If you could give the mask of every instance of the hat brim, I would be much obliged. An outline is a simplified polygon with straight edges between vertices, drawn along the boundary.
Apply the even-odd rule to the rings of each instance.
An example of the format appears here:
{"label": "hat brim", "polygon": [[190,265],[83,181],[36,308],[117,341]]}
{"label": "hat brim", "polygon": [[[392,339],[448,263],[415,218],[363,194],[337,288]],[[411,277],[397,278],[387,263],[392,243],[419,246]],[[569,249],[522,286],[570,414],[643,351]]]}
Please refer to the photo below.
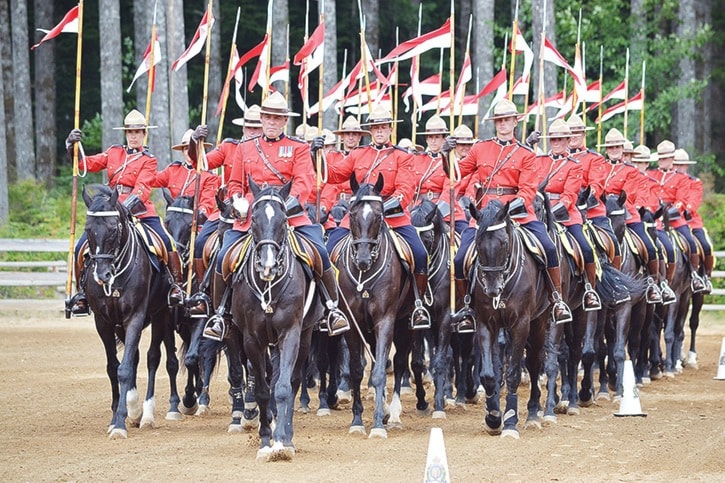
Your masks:
{"label": "hat brim", "polygon": [[572,134],[567,134],[563,135],[557,134],[556,135],[552,135],[540,136],[540,139],[566,139],[570,138]]}
{"label": "hat brim", "polygon": [[697,164],[697,161],[694,160],[680,161],[675,160],[673,163],[675,165],[690,165]]}
{"label": "hat brim", "polygon": [[675,156],[674,152],[670,152],[672,153],[662,153],[664,154],[657,153],[656,155],[658,160],[661,159],[674,158]]}
{"label": "hat brim", "polygon": [[122,130],[126,131],[131,130],[137,130],[154,129],[159,127],[157,126],[147,126],[134,125],[130,126],[123,126],[111,128],[114,130]]}
{"label": "hat brim", "polygon": [[425,131],[417,133],[419,135],[427,136],[432,135],[441,135],[446,136],[450,133],[446,129],[445,131],[437,130],[435,131]]}
{"label": "hat brim", "polygon": [[300,114],[290,111],[278,111],[270,110],[263,108],[259,111],[261,116],[261,114],[263,114],[279,116],[296,117],[300,116]]}
{"label": "hat brim", "polygon": [[476,143],[476,140],[471,138],[463,138],[465,139],[458,138],[454,138],[457,144],[472,145]]}
{"label": "hat brim", "polygon": [[604,147],[604,148],[609,147],[617,147],[621,146],[623,148],[626,141],[622,141],[612,142],[608,143],[606,142],[602,144],[597,144],[598,149],[599,148]]}
{"label": "hat brim", "polygon": [[520,113],[510,113],[508,114],[495,115],[488,117],[485,118],[481,121],[487,121],[506,118],[515,117],[517,121],[519,123],[524,116],[524,114]]}
{"label": "hat brim", "polygon": [[570,126],[573,135],[581,132],[591,131],[595,129],[594,127],[590,126],[581,126],[573,127]]}
{"label": "hat brim", "polygon": [[356,134],[361,134],[363,135],[368,134],[369,136],[370,132],[369,131],[361,129],[358,130],[354,129],[344,129],[340,130],[337,130],[332,132],[336,135],[341,135],[349,133]]}
{"label": "hat brim", "polygon": [[236,118],[231,121],[233,123],[232,124],[244,127],[261,128],[262,128],[262,126],[261,122],[257,121],[247,121],[246,122],[244,118]]}
{"label": "hat brim", "polygon": [[366,122],[361,124],[361,126],[372,126],[388,124],[395,124],[393,123],[403,122],[400,120],[394,120],[390,119],[392,120],[375,120]]}
{"label": "hat brim", "polygon": [[[189,147],[189,144],[183,143],[175,145],[174,145],[170,148],[173,150],[181,151],[185,148]],[[202,143],[204,144],[205,149],[211,148],[213,145],[210,143],[206,142]]]}
{"label": "hat brim", "polygon": [[634,157],[631,160],[632,163],[651,163],[658,160],[657,159],[657,158],[653,156],[649,156],[651,157],[647,159],[638,159]]}

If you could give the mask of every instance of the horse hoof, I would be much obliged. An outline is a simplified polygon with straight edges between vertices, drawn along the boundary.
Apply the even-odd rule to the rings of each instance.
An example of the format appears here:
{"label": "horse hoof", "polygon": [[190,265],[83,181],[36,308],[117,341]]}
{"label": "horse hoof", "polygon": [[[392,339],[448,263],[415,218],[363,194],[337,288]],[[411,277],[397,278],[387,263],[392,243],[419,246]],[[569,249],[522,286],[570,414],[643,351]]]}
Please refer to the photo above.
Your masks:
{"label": "horse hoof", "polygon": [[259,449],[256,456],[256,462],[268,462],[272,453],[272,447],[270,446],[266,446],[266,447]]}
{"label": "horse hoof", "polygon": [[546,415],[543,417],[543,421],[545,425],[552,425],[557,424],[557,417],[553,415]]}
{"label": "horse hoof", "polygon": [[570,416],[576,416],[580,415],[580,409],[577,407],[571,407],[567,408],[566,414]]}
{"label": "horse hoof", "polygon": [[568,407],[568,401],[561,401],[555,406],[554,411],[557,414],[566,414]]}
{"label": "horse hoof", "polygon": [[506,438],[520,439],[520,435],[517,429],[506,429],[501,432],[500,437],[501,439]]}
{"label": "horse hoof", "polygon": [[342,391],[338,390],[336,394],[338,400],[338,404],[348,404],[352,402],[352,397],[351,392],[350,390],[346,391]]}
{"label": "horse hoof", "polygon": [[456,404],[456,400],[452,398],[448,398],[445,400],[445,404],[449,406],[455,406]]}
{"label": "horse hoof", "polygon": [[650,377],[652,381],[653,380],[657,380],[662,379],[663,375],[661,372],[657,372],[655,373],[651,373]]}
{"label": "horse hoof", "polygon": [[[403,427],[402,422],[397,421],[395,422],[389,422],[386,426],[387,430],[403,430]],[[388,435],[384,436],[387,437],[387,436]]]}
{"label": "horse hoof", "polygon": [[195,415],[198,416],[205,416],[209,414],[210,410],[209,406],[205,405],[199,405],[196,411]]}
{"label": "horse hoof", "polygon": [[675,378],[675,373],[672,371],[665,371],[664,374],[665,377],[668,378],[672,379]]}
{"label": "horse hoof", "polygon": [[229,424],[228,429],[228,433],[242,433],[245,431],[244,430],[241,424]]}
{"label": "horse hoof", "polygon": [[316,413],[318,417],[326,416],[330,416],[331,414],[331,412],[329,408],[319,408]]}
{"label": "horse hoof", "polygon": [[108,438],[113,440],[118,439],[127,439],[128,435],[128,431],[124,429],[114,428],[109,432]]}
{"label": "horse hoof", "polygon": [[465,400],[466,403],[474,404],[478,404],[481,398],[480,394],[478,393],[476,393],[476,395],[472,397],[466,397]]}
{"label": "horse hoof", "polygon": [[364,436],[367,434],[364,426],[360,425],[355,425],[350,427],[348,433],[351,434],[360,434]]}
{"label": "horse hoof", "polygon": [[532,419],[534,420],[527,420],[524,424],[524,429],[535,429],[542,430],[542,426],[541,422],[537,419]]}
{"label": "horse hoof", "polygon": [[148,427],[152,429],[156,428],[155,419],[152,417],[143,417],[140,423],[139,428],[143,429],[144,428]]}
{"label": "horse hoof", "polygon": [[259,419],[260,418],[256,417],[255,418],[250,420],[250,419],[243,418],[241,422],[241,426],[244,431],[252,431],[258,428],[259,424]]}
{"label": "horse hoof", "polygon": [[303,414],[308,414],[310,410],[311,409],[307,406],[301,406],[296,410],[299,412]]}
{"label": "horse hoof", "polygon": [[191,407],[187,407],[182,403],[179,410],[180,410],[181,414],[190,416],[195,414],[199,407],[198,403],[196,403]]}
{"label": "horse hoof", "polygon": [[465,402],[461,402],[457,401],[455,403],[455,407],[458,408],[465,410],[467,409],[466,403]]}
{"label": "horse hoof", "polygon": [[644,385],[651,384],[652,380],[651,378],[647,376],[643,376],[642,379],[643,386]]}
{"label": "horse hoof", "polygon": [[419,415],[417,416],[425,417],[429,416],[431,413],[431,409],[429,408],[427,408],[422,410],[418,409],[417,408],[416,413]]}
{"label": "horse hoof", "polygon": [[590,407],[593,405],[593,401],[590,399],[588,400],[581,400],[579,401],[579,405],[582,407]]}
{"label": "horse hoof", "polygon": [[694,369],[699,369],[697,361],[697,356],[696,352],[690,351],[689,350],[686,363],[688,367],[690,367]]}
{"label": "horse hoof", "polygon": [[275,442],[271,449],[271,453],[269,457],[268,461],[272,462],[275,461],[288,461],[292,460],[296,452],[295,448],[291,446],[285,446],[280,442]]}
{"label": "horse hoof", "polygon": [[411,387],[407,386],[403,386],[400,390],[400,395],[414,395],[414,392]]}
{"label": "horse hoof", "polygon": [[382,428],[373,428],[370,433],[368,437],[369,439],[373,439],[377,438],[382,439],[387,439],[387,433],[386,429]]}
{"label": "horse hoof", "polygon": [[612,402],[615,404],[620,404],[623,397],[618,395],[614,397]]}
{"label": "horse hoof", "polygon": [[446,412],[444,411],[434,411],[432,414],[432,419],[446,419]]}
{"label": "horse hoof", "polygon": [[176,412],[168,411],[165,417],[165,420],[174,421],[179,421],[183,419],[183,416],[181,412]]}
{"label": "horse hoof", "polygon": [[605,392],[601,392],[597,394],[596,399],[599,400],[603,400],[610,401],[611,399],[609,393]]}

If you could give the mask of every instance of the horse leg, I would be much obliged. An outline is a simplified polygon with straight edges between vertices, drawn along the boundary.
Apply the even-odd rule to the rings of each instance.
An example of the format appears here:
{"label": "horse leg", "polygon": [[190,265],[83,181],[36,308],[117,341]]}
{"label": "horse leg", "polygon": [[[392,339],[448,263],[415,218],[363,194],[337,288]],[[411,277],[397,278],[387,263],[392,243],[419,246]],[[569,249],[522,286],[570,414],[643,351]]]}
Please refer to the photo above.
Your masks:
{"label": "horse leg", "polygon": [[450,317],[447,313],[440,327],[440,331],[438,335],[438,342],[431,365],[432,373],[434,381],[434,411],[432,415],[433,419],[446,419],[445,406],[445,396],[444,387],[449,377],[449,355],[448,355],[451,339]]}
{"label": "horse leg", "polygon": [[593,388],[593,366],[597,357],[597,350],[598,340],[597,335],[600,325],[607,310],[604,308],[596,312],[590,312],[588,316],[583,340],[581,360],[584,372],[578,397],[579,403],[582,407],[588,407],[592,405],[594,393]]}
{"label": "horse leg", "polygon": [[683,369],[682,364],[684,360],[682,356],[682,351],[684,344],[684,329],[685,321],[690,302],[690,298],[683,295],[678,302],[678,307],[675,328],[675,344],[674,353],[676,364],[675,368],[677,373],[681,373]]}
{"label": "horse leg", "polygon": [[96,314],[96,329],[102,341],[106,355],[106,371],[111,384],[112,392],[112,403],[111,408],[114,415],[108,427],[109,434],[114,427],[113,419],[119,403],[120,393],[119,393],[118,370],[120,363],[117,356],[116,338],[112,325],[100,322],[100,317]]}
{"label": "horse leg", "polygon": [[692,297],[692,306],[689,320],[690,334],[690,342],[687,362],[687,366],[697,370],[698,368],[696,345],[696,333],[699,326],[700,314],[704,301],[704,293],[695,293]]}
{"label": "horse leg", "polygon": [[591,318],[596,323],[597,313],[583,312],[575,321],[571,329],[571,340],[568,346],[568,359],[567,376],[569,396],[568,399],[569,403],[566,412],[567,415],[579,415],[580,413],[577,389],[579,366],[582,359],[582,344],[585,332]]}
{"label": "horse leg", "polygon": [[481,357],[480,380],[484,388],[486,396],[486,413],[484,419],[484,427],[485,431],[492,435],[502,434],[503,422],[500,407],[500,386],[499,379],[500,375],[496,369],[498,361],[500,348],[498,344],[494,340],[494,336],[488,326],[484,324],[480,324],[476,335],[477,341],[482,353]]}
{"label": "horse leg", "polygon": [[111,425],[109,436],[110,439],[127,438],[128,434],[125,419],[129,415],[128,400],[138,399],[138,394],[136,386],[136,368],[138,364],[138,347],[144,320],[143,315],[144,311],[139,310],[129,321],[125,335],[125,348],[123,357],[117,371],[120,391],[118,403]]}
{"label": "horse leg", "polygon": [[189,321],[184,322],[188,324],[189,330],[185,332],[188,339],[187,344],[187,350],[184,361],[187,372],[187,382],[181,402],[180,410],[182,414],[189,415],[193,415],[199,409],[198,398],[203,387],[202,368],[200,357],[201,334],[203,327],[202,321]]}
{"label": "horse leg", "polygon": [[414,331],[413,335],[413,341],[411,366],[416,386],[416,409],[420,415],[425,416],[430,415],[429,404],[425,401],[426,393],[423,380],[423,375],[426,369],[424,357],[425,346],[424,341],[425,334],[420,331]]}
{"label": "horse leg", "polygon": [[[506,404],[503,422],[504,426],[501,437],[511,437],[515,439],[519,439],[519,433],[517,429],[518,419],[518,397],[517,392],[521,381],[522,363],[524,356],[524,348],[529,335],[529,320],[516,320],[511,331],[511,356],[506,369],[506,385],[507,389]],[[528,406],[531,410],[531,415],[538,420],[537,412],[539,407],[540,391],[538,386],[540,369],[542,364],[542,354],[541,349],[544,342],[545,333],[535,331],[533,338],[539,341],[532,344],[525,360],[529,370],[531,389],[531,395]]]}
{"label": "horse leg", "polygon": [[[381,319],[376,326],[376,335],[375,354],[376,362],[373,366],[370,379],[375,390],[375,407],[373,415],[373,425],[370,433],[369,438],[387,438],[387,432],[384,427],[384,420],[388,414],[386,391],[386,365],[390,352],[395,325],[394,314],[388,314]],[[396,377],[396,384],[400,383],[400,377]]]}
{"label": "horse leg", "polygon": [[301,385],[298,411],[304,414],[308,413],[310,409],[309,405],[311,400],[308,388],[309,388],[310,374],[310,370],[311,362],[308,358],[303,364],[302,368],[303,374],[306,375],[305,379],[305,383]]}
{"label": "horse leg", "polygon": [[[565,324],[562,328],[563,333],[556,356],[557,357],[558,373],[561,379],[561,399],[555,391],[553,395],[555,405],[554,410],[555,413],[565,414],[568,407],[570,398],[569,375],[569,362],[570,356],[569,343],[571,340],[571,327],[578,319],[581,315],[581,311],[576,308],[573,312],[573,320],[571,324]],[[547,349],[544,371],[548,374],[546,365],[550,357]],[[547,400],[544,406],[549,403],[547,395]]]}
{"label": "horse leg", "polygon": [[318,389],[318,394],[319,404],[317,412],[317,416],[330,416],[331,414],[328,398],[328,383],[327,375],[329,367],[329,355],[328,350],[330,338],[324,334],[317,332],[317,337],[313,336],[317,339],[317,343],[315,344],[316,354],[307,360],[314,360],[320,381]]}
{"label": "horse leg", "polygon": [[673,354],[675,342],[675,309],[677,304],[672,304],[668,306],[667,305],[664,329],[665,352],[664,371],[664,375],[667,377],[674,377],[674,354]]}
{"label": "horse leg", "polygon": [[269,409],[269,402],[271,397],[270,388],[266,376],[267,371],[266,362],[266,345],[257,340],[254,334],[246,333],[244,339],[244,346],[245,352],[249,358],[256,384],[255,389],[255,395],[260,411],[260,422],[259,429],[260,445],[257,454],[257,461],[264,461],[268,460],[272,450],[271,440],[272,434],[272,430],[271,426],[272,418],[271,412]]}
{"label": "horse leg", "polygon": [[202,376],[202,386],[198,398],[198,406],[194,414],[197,416],[207,415],[209,412],[210,401],[209,390],[210,381],[216,365],[219,352],[222,348],[223,343],[204,338],[200,340],[200,360]]}
{"label": "horse leg", "polygon": [[349,404],[352,400],[352,396],[350,388],[350,352],[345,338],[340,338],[339,344],[340,345],[338,361],[339,365],[339,385],[336,394],[339,403],[344,404]]}
{"label": "horse leg", "polygon": [[[156,373],[160,364],[161,354],[161,343],[164,342],[166,329],[160,321],[154,321],[151,326],[152,330],[152,335],[151,340],[147,354],[147,359],[148,381],[147,390],[143,405],[143,412],[139,427],[142,428],[148,427],[155,428],[155,383]],[[177,362],[177,372],[178,370],[178,360]]]}
{"label": "horse leg", "polygon": [[[404,429],[400,417],[402,413],[401,390],[404,381],[410,379],[408,360],[411,354],[411,340],[415,336],[403,327],[403,323],[396,324],[401,328],[395,327],[393,337],[396,351],[393,359],[394,381],[392,397],[388,413],[383,418],[383,423],[387,425],[387,429]],[[385,403],[386,397],[384,397],[383,405]],[[420,384],[422,387],[422,378]]]}
{"label": "horse leg", "polygon": [[363,377],[364,366],[362,353],[364,341],[359,338],[358,334],[349,331],[344,334],[349,356],[349,377],[353,404],[351,409],[353,417],[349,430],[349,434],[366,434],[362,419],[363,407],[361,395],[361,384]]}
{"label": "horse leg", "polygon": [[[540,391],[538,381],[542,358],[544,363],[544,368],[547,378],[547,394],[544,409],[544,422],[549,423],[556,423],[557,419],[555,412],[557,404],[557,378],[559,371],[559,357],[561,341],[564,335],[564,325],[572,324],[549,324],[545,318],[536,324],[532,323],[528,339],[531,341],[527,347],[526,363],[531,379],[531,393],[528,405],[528,414],[525,428],[532,426],[540,429],[541,425],[539,421],[538,413],[540,397]],[[562,370],[562,397],[568,397],[564,393],[564,380],[566,376],[566,370]],[[544,352],[540,351],[544,345]]]}
{"label": "horse leg", "polygon": [[300,346],[301,327],[297,325],[288,328],[278,341],[279,355],[279,375],[274,386],[274,397],[277,409],[277,424],[273,432],[274,444],[272,448],[272,457],[276,459],[290,459],[296,454],[292,440],[293,434],[294,394],[292,390],[292,381],[299,352]]}
{"label": "horse leg", "polygon": [[328,404],[331,409],[339,409],[338,390],[339,381],[338,376],[338,366],[337,362],[340,356],[340,337],[328,337],[326,355],[326,366],[323,372],[321,369],[321,374],[326,373],[328,378],[327,385],[326,397]]}
{"label": "horse leg", "polygon": [[599,368],[599,380],[600,386],[596,399],[610,400],[610,395],[608,389],[609,381],[607,364],[612,358],[609,353],[610,349],[613,345],[613,336],[610,328],[611,324],[610,320],[612,316],[610,312],[607,312],[604,320],[603,329],[599,336],[599,344],[597,352],[597,364]]}
{"label": "horse leg", "polygon": [[166,316],[164,335],[164,345],[166,353],[166,368],[170,381],[170,388],[169,409],[165,417],[166,420],[182,420],[182,415],[179,409],[180,398],[178,392],[177,381],[176,381],[179,368],[179,361],[176,353],[175,338],[175,332],[170,322],[169,315]]}
{"label": "horse leg", "polygon": [[612,355],[616,370],[616,384],[615,401],[621,400],[623,392],[623,384],[624,362],[626,358],[626,351],[627,339],[629,334],[630,320],[632,313],[632,305],[629,301],[628,303],[621,305],[615,314],[615,342]]}

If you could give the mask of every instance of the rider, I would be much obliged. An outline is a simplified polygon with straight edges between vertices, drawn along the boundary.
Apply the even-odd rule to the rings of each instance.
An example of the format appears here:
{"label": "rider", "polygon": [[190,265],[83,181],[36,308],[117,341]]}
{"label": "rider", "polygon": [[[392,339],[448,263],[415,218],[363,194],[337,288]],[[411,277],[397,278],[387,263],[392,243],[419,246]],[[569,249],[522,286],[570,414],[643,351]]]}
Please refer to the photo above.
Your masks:
{"label": "rider", "polygon": [[[698,272],[700,260],[695,242],[683,212],[688,210],[688,204],[690,185],[688,176],[673,169],[675,146],[670,140],[664,140],[657,146],[658,168],[649,171],[649,175],[657,181],[659,185],[658,195],[660,199],[667,206],[670,226],[682,235],[687,241],[690,247],[690,263],[692,270],[692,280],[691,284],[693,292],[703,292],[706,288],[706,284]],[[662,230],[658,230],[658,236],[661,240],[668,235]],[[674,250],[671,257],[669,263],[674,263]]]}
{"label": "rider", "polygon": [[713,253],[712,242],[703,223],[703,221],[698,211],[702,202],[703,194],[703,185],[700,179],[688,173],[688,166],[698,162],[690,159],[688,153],[683,149],[677,149],[675,152],[674,165],[678,172],[680,172],[688,176],[690,184],[689,195],[685,212],[683,213],[694,235],[702,245],[706,276],[704,280],[706,285],[705,293],[712,293],[712,286],[711,279],[715,261]]}
{"label": "rider", "polygon": [[[475,144],[467,156],[458,162],[462,180],[473,173],[475,178],[470,181],[480,183],[481,201],[476,205],[484,206],[493,198],[505,203],[510,201],[510,215],[539,239],[546,253],[547,263],[547,272],[552,286],[553,314],[556,323],[564,323],[572,320],[571,311],[561,297],[561,274],[556,247],[548,234],[544,223],[538,221],[530,210],[536,193],[537,185],[537,178],[534,152],[516,140],[514,133],[520,115],[514,103],[504,98],[496,104],[492,117],[485,119],[494,121],[496,137]],[[461,235],[461,244],[454,259],[456,284],[456,292],[467,295],[462,309],[457,312],[455,316],[459,332],[473,332],[475,321],[474,314],[469,306],[467,280],[463,265],[466,252],[477,234],[473,218],[468,226]],[[455,140],[449,137],[444,148],[444,152],[454,148]]]}
{"label": "rider", "polygon": [[[180,305],[184,304],[183,278],[180,259],[174,243],[166,231],[156,213],[154,205],[150,197],[157,169],[157,159],[142,145],[148,130],[157,126],[148,126],[142,113],[134,109],[125,117],[123,126],[114,129],[125,131],[127,145],[113,145],[102,153],[90,156],[82,156],[79,160],[79,169],[91,172],[99,172],[106,169],[108,177],[108,185],[119,192],[119,201],[143,224],[157,233],[164,243],[168,254],[167,266],[173,279],[168,297],[170,305]],[[76,316],[90,315],[88,302],[82,288],[83,273],[77,276],[77,293],[66,302],[71,313]],[[72,153],[74,143],[80,142],[82,135],[81,129],[72,129],[66,140],[66,149]],[[81,255],[80,250],[87,238],[84,232],[76,244],[75,251],[76,260]]]}
{"label": "rider", "polygon": [[[428,264],[427,253],[415,229],[411,224],[408,208],[413,197],[415,182],[411,168],[413,155],[399,147],[391,144],[392,124],[399,121],[393,119],[391,113],[381,106],[376,106],[369,115],[365,126],[369,126],[373,143],[355,149],[346,157],[338,162],[328,164],[328,183],[341,183],[348,180],[353,173],[361,183],[367,183],[381,175],[384,179],[383,196],[387,224],[408,243],[413,253],[414,263],[413,271],[417,290],[415,294],[415,306],[411,316],[411,329],[430,329],[430,318],[420,299],[427,289],[428,274]],[[340,226],[330,231],[328,246],[330,252],[349,231],[349,220],[347,216]]]}
{"label": "rider", "polygon": [[[660,208],[660,202],[658,194],[659,188],[657,181],[650,177],[647,170],[651,162],[657,160],[657,156],[652,156],[650,149],[646,146],[640,145],[633,149],[634,153],[631,160],[633,164],[641,174],[638,192],[638,207],[643,207],[654,213]],[[669,285],[674,282],[675,263],[667,263],[667,254],[674,254],[673,248],[671,242],[668,237],[662,238],[658,237],[660,242],[664,247],[664,251],[658,248],[658,253],[660,268],[660,276],[663,268],[667,276],[659,282],[662,295],[663,304],[667,305],[676,301],[676,295]]]}
{"label": "rider", "polygon": [[643,242],[646,248],[648,259],[647,267],[649,275],[646,298],[648,304],[663,303],[662,295],[656,282],[659,278],[659,262],[657,256],[657,250],[653,240],[648,235],[637,210],[639,191],[639,171],[631,164],[625,164],[621,160],[624,144],[626,140],[618,129],[612,127],[605,137],[605,142],[598,147],[605,147],[609,169],[607,176],[603,181],[604,193],[608,195],[612,194],[618,196],[624,191],[627,195],[625,205],[627,214],[626,225],[632,229]]}
{"label": "rider", "polygon": [[[474,173],[461,180],[457,183],[456,190],[456,199],[459,205],[463,210],[466,219],[466,223],[460,223],[457,219],[455,229],[459,234],[463,232],[468,225],[470,218],[470,213],[468,209],[469,204],[475,197],[475,187],[471,186],[471,194],[467,193],[470,181],[474,177]],[[454,153],[457,159],[462,159],[466,157],[475,143],[478,142],[474,137],[473,131],[464,124],[460,124],[454,131],[452,136],[455,141]]]}
{"label": "rider", "polygon": [[582,168],[580,164],[568,155],[568,142],[571,135],[571,131],[567,123],[561,119],[556,119],[549,128],[548,138],[550,143],[550,150],[548,154],[543,154],[536,157],[536,165],[541,175],[541,181],[552,205],[551,211],[556,221],[560,221],[571,235],[575,238],[581,249],[585,265],[585,292],[583,298],[583,307],[585,311],[601,310],[601,301],[596,291],[596,266],[592,247],[582,229],[583,218],[576,204],[577,198],[583,182]]}
{"label": "rider", "polygon": [[[222,276],[222,262],[229,248],[249,230],[251,218],[247,216],[253,196],[248,186],[248,176],[261,186],[281,186],[292,180],[291,195],[287,206],[308,199],[314,185],[314,170],[311,160],[309,145],[300,140],[286,136],[283,132],[289,117],[298,115],[289,111],[286,99],[278,91],[265,98],[260,111],[263,135],[240,143],[235,154],[232,171],[229,182],[229,192],[233,205],[239,216],[232,229],[226,232],[218,257],[214,280],[214,296],[217,313],[208,320],[204,330],[205,337],[219,340],[224,337],[226,330],[222,307],[218,304],[225,289],[225,282]],[[328,254],[322,239],[321,226],[312,223],[301,209],[299,215],[289,218],[289,224],[313,243],[319,252],[323,263],[323,273],[320,281],[329,314],[327,320],[329,333],[334,336],[349,330],[350,326],[344,315],[337,307],[338,294],[335,272],[330,263]],[[206,126],[199,126],[194,133],[198,140],[206,134]]]}

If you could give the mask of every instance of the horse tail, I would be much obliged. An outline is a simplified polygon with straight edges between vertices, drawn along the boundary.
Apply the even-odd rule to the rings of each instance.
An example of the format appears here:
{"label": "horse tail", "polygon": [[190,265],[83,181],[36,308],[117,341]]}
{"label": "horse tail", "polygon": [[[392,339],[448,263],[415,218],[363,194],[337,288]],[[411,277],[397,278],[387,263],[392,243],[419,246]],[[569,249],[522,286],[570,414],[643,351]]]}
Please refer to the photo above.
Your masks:
{"label": "horse tail", "polygon": [[643,299],[646,293],[647,287],[647,282],[645,278],[632,276],[614,268],[608,261],[602,262],[602,272],[601,279],[597,285],[597,291],[601,298],[604,305],[609,308],[614,308],[618,301],[625,299],[629,296],[633,302],[637,302]]}
{"label": "horse tail", "polygon": [[199,344],[199,351],[200,363],[204,363],[205,371],[209,371],[209,376],[210,378],[215,375],[220,363],[223,350],[225,344],[221,342],[202,337],[202,338]]}

